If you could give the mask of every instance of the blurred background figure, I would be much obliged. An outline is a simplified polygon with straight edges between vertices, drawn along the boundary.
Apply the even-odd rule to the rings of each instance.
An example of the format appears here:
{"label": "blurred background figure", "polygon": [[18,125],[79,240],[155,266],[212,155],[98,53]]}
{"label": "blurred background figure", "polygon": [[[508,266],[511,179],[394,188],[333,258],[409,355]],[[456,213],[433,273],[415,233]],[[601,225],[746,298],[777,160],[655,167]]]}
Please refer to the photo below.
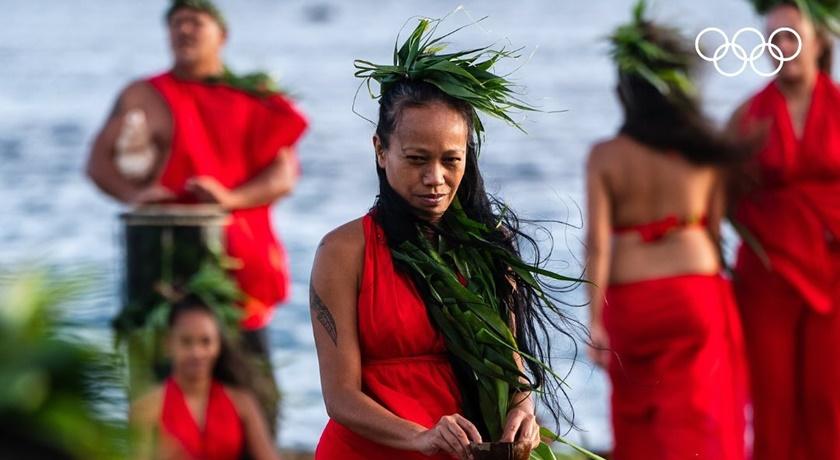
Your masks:
{"label": "blurred background figure", "polygon": [[739,250],[735,272],[735,288],[742,315],[753,385],[755,459],[840,459],[840,287],[840,109],[840,92],[831,78],[832,45],[828,27],[838,25],[840,11],[833,1],[754,1],[759,12],[765,14],[767,36],[782,27],[794,29],[802,42],[789,32],[776,33],[774,41],[784,56],[793,56],[801,46],[799,57],[784,64],[775,79],[741,106],[732,117],[731,130],[744,136],[765,136],[759,154],[732,183],[735,224],[744,227],[745,242]]}
{"label": "blurred background figure", "polygon": [[612,55],[618,70],[618,95],[624,111],[624,122],[616,136],[593,146],[586,170],[588,206],[587,242],[591,303],[591,359],[608,370],[612,387],[612,415],[615,459],[743,459],[745,454],[745,387],[740,326],[729,282],[721,276],[721,261],[718,249],[719,228],[724,208],[722,197],[722,169],[743,154],[739,149],[723,140],[702,113],[690,70],[697,59],[691,46],[676,31],[645,19],[645,1],[636,5],[632,22],[617,29],[612,36]]}
{"label": "blurred background figure", "polygon": [[198,296],[190,295],[173,305],[168,318],[167,353],[171,360],[171,375],[164,383],[133,403],[130,417],[132,426],[138,431],[136,459],[176,459],[239,460],[246,454],[248,459],[263,460],[278,459],[268,428],[254,394],[249,378],[252,373],[246,366],[246,362],[228,342],[212,310]]}
{"label": "blurred background figure", "polygon": [[[131,83],[119,96],[113,110],[93,144],[87,170],[89,176],[101,190],[121,202],[135,206],[157,203],[210,203],[230,213],[231,218],[225,233],[227,253],[241,265],[232,271],[245,297],[242,301],[242,340],[246,350],[263,360],[262,375],[274,383],[266,330],[276,305],[288,297],[290,278],[286,252],[272,231],[269,207],[292,192],[300,169],[293,147],[308,125],[302,114],[273,85],[265,74],[237,76],[224,66],[221,54],[227,39],[228,29],[224,17],[210,0],[174,0],[165,15],[174,62],[171,70],[163,74]],[[277,419],[279,392],[261,402],[273,433]]]}

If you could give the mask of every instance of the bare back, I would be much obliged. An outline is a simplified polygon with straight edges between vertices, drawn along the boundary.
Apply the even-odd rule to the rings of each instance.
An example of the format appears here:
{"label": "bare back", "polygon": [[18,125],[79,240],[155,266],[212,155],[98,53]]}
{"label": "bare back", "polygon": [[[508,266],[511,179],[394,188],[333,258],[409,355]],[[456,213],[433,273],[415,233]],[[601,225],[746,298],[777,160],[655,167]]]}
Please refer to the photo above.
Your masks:
{"label": "bare back", "polygon": [[[661,152],[639,143],[626,136],[621,135],[595,146],[590,157],[588,173],[590,208],[590,239],[601,239],[601,246],[609,247],[609,256],[602,259],[610,266],[605,272],[610,283],[620,283],[694,273],[716,273],[720,269],[717,249],[709,230],[719,227],[721,210],[718,194],[719,172],[714,168],[692,164],[676,152]],[[691,221],[705,216],[709,225],[686,225],[674,229],[655,241],[644,241],[640,234],[634,231],[615,233],[616,228],[636,226],[658,221],[672,216],[681,221]]]}

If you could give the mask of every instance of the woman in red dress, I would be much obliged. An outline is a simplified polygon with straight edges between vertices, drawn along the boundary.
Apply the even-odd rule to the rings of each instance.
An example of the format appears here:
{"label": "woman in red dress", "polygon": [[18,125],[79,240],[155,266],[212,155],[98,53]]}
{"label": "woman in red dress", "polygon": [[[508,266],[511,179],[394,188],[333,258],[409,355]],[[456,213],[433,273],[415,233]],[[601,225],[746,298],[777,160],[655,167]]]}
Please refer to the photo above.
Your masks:
{"label": "woman in red dress", "polygon": [[247,453],[252,459],[267,460],[278,459],[266,424],[254,397],[239,383],[247,378],[248,372],[223,338],[215,314],[201,299],[195,296],[188,296],[172,307],[170,315],[167,348],[172,364],[171,376],[160,386],[132,404],[130,418],[139,435],[136,459],[203,460],[239,460]]}
{"label": "woman in red dress", "polygon": [[[511,393],[513,403],[501,425],[500,436],[493,440],[477,411],[476,383],[465,377],[463,363],[458,361],[430,315],[437,304],[416,274],[393,251],[407,243],[419,246],[438,237],[441,245],[464,244],[448,238],[445,228],[464,230],[449,219],[456,203],[481,228],[493,229],[490,237],[481,244],[496,245],[520,257],[515,245],[520,233],[511,223],[511,214],[502,214],[485,191],[478,165],[476,108],[468,101],[453,96],[423,77],[409,78],[406,71],[382,87],[377,128],[373,141],[380,193],[370,213],[337,228],[324,237],[315,258],[311,279],[310,302],[324,398],[330,420],[321,437],[315,456],[316,460],[470,459],[469,444],[483,441],[521,441],[534,447],[541,441],[532,399],[527,392]],[[533,287],[521,283],[510,267],[496,264],[492,274],[500,304],[509,312],[520,350],[532,350],[536,305]],[[480,282],[479,274],[457,267],[462,286]],[[532,375],[545,371],[528,369]]]}
{"label": "woman in red dress", "polygon": [[[745,387],[740,326],[729,282],[722,277],[716,239],[723,211],[722,192],[722,166],[742,156],[741,149],[724,141],[703,116],[689,79],[692,60],[696,59],[686,42],[663,26],[648,22],[639,12],[635,21],[617,31],[614,46],[619,73],[618,91],[624,112],[624,123],[617,136],[597,144],[590,153],[587,168],[589,276],[591,280],[591,358],[608,370],[612,388],[611,402],[615,460],[681,459],[738,460],[745,459]],[[641,45],[627,37],[641,37]]]}
{"label": "woman in red dress", "polygon": [[831,44],[827,33],[794,5],[782,3],[766,12],[767,35],[784,26],[797,31],[802,43],[789,33],[777,33],[774,42],[786,57],[794,55],[801,44],[800,56],[784,64],[776,79],[747,101],[734,115],[731,128],[746,136],[763,135],[764,144],[738,188],[734,211],[737,222],[745,227],[754,243],[741,245],[736,266],[735,287],[743,322],[752,380],[756,460],[840,459],[840,310],[840,170],[840,91],[828,74],[831,68]]}

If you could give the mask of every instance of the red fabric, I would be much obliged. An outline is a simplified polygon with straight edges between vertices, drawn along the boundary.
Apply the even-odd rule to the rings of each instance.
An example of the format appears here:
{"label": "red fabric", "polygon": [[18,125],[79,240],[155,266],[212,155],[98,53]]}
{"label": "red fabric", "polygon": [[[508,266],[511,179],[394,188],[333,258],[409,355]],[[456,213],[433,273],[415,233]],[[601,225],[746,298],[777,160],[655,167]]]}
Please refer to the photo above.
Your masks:
{"label": "red fabric", "polygon": [[707,216],[702,216],[697,219],[680,219],[674,215],[669,215],[662,219],[647,223],[633,225],[614,227],[614,233],[619,234],[633,232],[637,232],[644,242],[650,243],[660,240],[675,230],[695,225],[702,226],[707,226]]}
{"label": "red fabric", "polygon": [[195,460],[239,460],[244,452],[245,441],[243,427],[239,414],[220,383],[214,381],[211,386],[207,404],[204,430],[200,429],[188,407],[182,391],[174,380],[170,378],[165,382],[164,399],[161,415],[161,423],[162,435],[176,442],[187,459]]}
{"label": "red fabric", "polygon": [[[773,270],[779,273],[816,312],[830,312],[837,300],[832,298],[834,278],[831,268],[830,244],[840,236],[840,109],[840,91],[826,74],[820,74],[816,83],[802,137],[796,138],[784,96],[773,82],[753,98],[744,117],[742,129],[746,132],[764,128],[768,130],[766,144],[760,152],[757,159],[763,185],[738,203],[736,217],[757,239],[769,257]],[[761,260],[745,245],[740,251],[737,270],[740,277],[763,273]]]}
{"label": "red fabric", "polygon": [[[409,278],[396,272],[384,234],[370,214],[363,218],[365,238],[365,252],[363,273],[357,305],[359,340],[362,363],[362,388],[364,393],[398,416],[426,427],[432,427],[442,416],[460,413],[460,394],[454,374],[446,355],[444,341],[429,321],[425,305]],[[447,455],[426,456],[419,453],[392,449],[365,438],[331,419],[321,437],[315,455],[316,460],[391,460],[450,459]]]}
{"label": "red fabric", "polygon": [[[840,350],[840,311],[836,309],[829,313],[817,313],[779,273],[763,270],[741,280],[735,285],[738,302],[742,315],[751,375],[754,419],[754,460],[840,460],[840,366],[837,361]],[[840,272],[840,252],[834,252],[832,270],[836,280]],[[833,297],[840,300],[840,283],[836,283]]]}
{"label": "red fabric", "polygon": [[610,361],[609,372],[612,384],[612,413],[615,441],[613,456],[614,460],[676,460],[695,459],[718,460],[743,460],[745,456],[745,427],[744,416],[746,386],[740,325],[729,283],[720,276],[704,275],[686,275],[610,286],[607,290],[604,320],[614,355]]}
{"label": "red fabric", "polygon": [[773,82],[751,100],[742,127],[745,133],[766,128],[767,140],[757,159],[762,186],[738,203],[736,217],[757,239],[770,260],[770,268],[765,267],[754,251],[745,245],[740,249],[736,269],[736,290],[742,314],[753,382],[753,402],[755,418],[755,460],[840,459],[840,321],[838,307],[840,296],[840,254],[837,241],[840,234],[840,92],[827,75],[820,74],[816,83],[801,139],[796,138],[785,98]]}
{"label": "red fabric", "polygon": [[[158,90],[168,105],[173,116],[174,130],[171,150],[160,183],[177,194],[179,202],[189,203],[196,201],[185,189],[186,181],[197,176],[211,176],[228,188],[235,188],[247,182],[273,161],[282,147],[293,146],[306,129],[307,121],[289,101],[278,95],[259,98],[225,85],[179,80],[171,72],[149,79],[150,84]],[[246,311],[241,326],[249,331],[267,326],[276,304],[287,299],[290,281],[286,252],[272,231],[269,205],[254,208],[234,211],[226,232],[226,242],[229,255],[242,261],[242,268],[233,271],[240,286],[248,297],[243,306]]]}

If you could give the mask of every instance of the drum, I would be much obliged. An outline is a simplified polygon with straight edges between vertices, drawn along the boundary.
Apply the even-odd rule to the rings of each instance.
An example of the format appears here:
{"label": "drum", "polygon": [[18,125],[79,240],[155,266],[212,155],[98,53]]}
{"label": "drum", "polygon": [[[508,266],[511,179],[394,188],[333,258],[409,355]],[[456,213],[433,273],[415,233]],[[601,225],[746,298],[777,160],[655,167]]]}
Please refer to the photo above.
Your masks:
{"label": "drum", "polygon": [[167,370],[162,348],[160,330],[165,327],[165,318],[153,318],[149,316],[162,304],[172,301],[170,291],[186,288],[192,277],[206,264],[219,264],[224,256],[224,229],[229,216],[217,206],[205,205],[154,205],[141,207],[120,216],[123,225],[124,265],[122,300],[123,309],[113,323],[119,337],[128,342],[129,395],[133,397],[139,395],[166,375]]}

